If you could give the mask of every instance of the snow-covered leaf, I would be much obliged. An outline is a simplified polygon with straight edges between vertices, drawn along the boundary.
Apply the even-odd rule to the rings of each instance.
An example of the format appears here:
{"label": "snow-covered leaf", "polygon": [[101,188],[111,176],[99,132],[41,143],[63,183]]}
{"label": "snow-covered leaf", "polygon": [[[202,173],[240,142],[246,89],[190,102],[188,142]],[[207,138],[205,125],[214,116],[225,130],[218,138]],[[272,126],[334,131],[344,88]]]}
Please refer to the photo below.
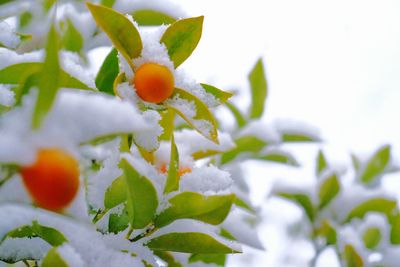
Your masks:
{"label": "snow-covered leaf", "polygon": [[397,202],[396,201],[392,199],[382,198],[372,198],[360,204],[352,209],[349,213],[346,220],[344,221],[348,222],[354,218],[362,218],[369,212],[379,212],[384,214],[388,216],[389,217],[393,215],[396,210],[397,206]]}
{"label": "snow-covered leaf", "polygon": [[125,205],[121,213],[119,214],[114,213],[109,215],[108,232],[116,234],[124,230],[128,227],[130,220],[129,215],[126,209],[126,207]]}
{"label": "snow-covered leaf", "polygon": [[261,117],[264,112],[264,107],[268,92],[267,91],[267,84],[264,67],[262,59],[259,59],[251,71],[248,77],[252,93],[252,101],[249,114],[250,118],[257,118]]}
{"label": "snow-covered leaf", "polygon": [[256,159],[268,161],[278,163],[284,164],[295,167],[299,166],[299,164],[295,158],[290,154],[287,152],[279,150],[273,149],[275,150],[268,151],[254,158]]}
{"label": "snow-covered leaf", "polygon": [[65,26],[66,28],[61,40],[62,44],[62,47],[66,50],[74,52],[80,52],[82,49],[84,45],[84,41],[82,36],[80,32],[76,29],[74,25],[71,21],[72,20],[68,19]]}
{"label": "snow-covered leaf", "polygon": [[159,11],[148,9],[140,9],[133,11],[132,16],[137,23],[142,26],[157,26],[165,24],[171,24],[175,22],[176,20],[175,18],[165,13]]}
{"label": "snow-covered leaf", "polygon": [[362,258],[357,252],[352,245],[347,244],[344,248],[344,254],[345,266],[348,267],[363,267],[364,265],[364,263]]}
{"label": "snow-covered leaf", "polygon": [[159,122],[161,127],[163,128],[163,132],[161,136],[160,135],[160,140],[163,140],[168,141],[171,139],[174,129],[174,117],[175,115],[173,110],[171,109],[166,109],[168,110],[160,111],[161,119]]}
{"label": "snow-covered leaf", "polygon": [[106,57],[102,64],[98,73],[95,80],[96,87],[102,92],[112,95],[114,95],[114,82],[119,72],[118,53],[116,49],[114,47],[109,53]]}
{"label": "snow-covered leaf", "polygon": [[[204,102],[203,102],[195,96],[187,91],[183,90],[176,87],[174,93],[171,98],[167,103],[167,106],[172,109],[184,119],[187,123],[201,134],[212,141],[218,144],[218,139],[217,124],[213,115]],[[182,100],[186,102],[183,104]]]}
{"label": "snow-covered leaf", "polygon": [[262,140],[255,136],[242,136],[235,140],[236,146],[236,147],[229,151],[223,154],[222,155],[221,160],[221,164],[225,164],[235,159],[239,154],[244,153],[258,153],[268,144],[263,140]]}
{"label": "snow-covered leaf", "polygon": [[304,194],[296,193],[291,193],[281,192],[276,194],[279,196],[285,198],[295,203],[301,207],[304,211],[310,221],[313,222],[315,217],[315,209],[311,200],[310,197]]}
{"label": "snow-covered leaf", "polygon": [[322,183],[319,188],[319,193],[318,191],[319,199],[319,209],[323,209],[325,207],[336,197],[340,190],[340,184],[337,176],[334,172],[333,174],[326,178]]}
{"label": "snow-covered leaf", "polygon": [[328,220],[324,220],[321,224],[316,230],[316,234],[324,238],[327,245],[332,245],[336,244],[337,240],[337,233],[335,229]]}
{"label": "snow-covered leaf", "polygon": [[117,50],[121,53],[133,70],[132,58],[133,59],[140,56],[143,47],[140,35],[137,29],[131,21],[127,17],[120,13],[114,10],[104,6],[93,4],[87,1],[87,5],[93,17],[97,23],[108,36]]}
{"label": "snow-covered leaf", "polygon": [[226,107],[230,110],[234,117],[236,121],[238,128],[241,128],[245,126],[247,122],[244,116],[241,112],[234,104],[230,102],[226,102]]}
{"label": "snow-covered leaf", "polygon": [[194,232],[188,232],[182,233],[176,232],[162,235],[154,238],[149,241],[146,245],[153,250],[171,251],[178,252],[189,253],[212,254],[224,254],[237,253],[241,252],[232,248],[227,245],[220,242],[207,234]]}
{"label": "snow-covered leaf", "polygon": [[319,150],[318,153],[316,161],[316,174],[317,176],[321,175],[321,174],[328,166],[328,164],[325,155],[322,150]]}
{"label": "snow-covered leaf", "polygon": [[372,182],[383,174],[388,165],[390,161],[390,155],[391,147],[388,145],[386,145],[376,151],[368,161],[364,167],[363,167],[359,177],[360,181],[364,183],[368,183]]}
{"label": "snow-covered leaf", "polygon": [[174,221],[174,220],[186,218],[193,219],[216,225],[224,221],[230,210],[235,198],[234,194],[226,195],[205,196],[194,192],[183,192],[169,199],[169,207],[156,217],[155,224],[158,227],[162,227]]}
{"label": "snow-covered leaf", "polygon": [[121,163],[121,167],[123,170],[127,188],[127,207],[128,213],[130,218],[131,226],[138,229],[142,228],[148,225],[152,220],[154,218],[158,203],[157,191],[151,181],[138,173],[126,159],[122,159]]}
{"label": "snow-covered leaf", "polygon": [[227,102],[229,98],[233,96],[233,94],[229,92],[223,91],[222,90],[215,87],[214,86],[202,83],[201,84],[201,85],[204,89],[206,92],[211,94],[222,104],[226,103]]}
{"label": "snow-covered leaf", "polygon": [[168,27],[161,38],[160,42],[166,45],[168,53],[176,68],[188,58],[192,53],[200,40],[202,32],[203,21],[204,17],[202,16],[192,18],[182,19],[175,22]]}

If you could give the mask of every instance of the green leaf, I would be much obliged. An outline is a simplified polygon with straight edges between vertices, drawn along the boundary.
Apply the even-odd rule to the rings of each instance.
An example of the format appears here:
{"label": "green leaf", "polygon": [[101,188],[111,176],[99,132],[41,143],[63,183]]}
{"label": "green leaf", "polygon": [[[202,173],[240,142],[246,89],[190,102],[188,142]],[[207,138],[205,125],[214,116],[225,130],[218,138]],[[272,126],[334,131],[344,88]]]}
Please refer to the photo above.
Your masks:
{"label": "green leaf", "polygon": [[257,213],[255,209],[248,203],[242,199],[237,196],[236,197],[234,201],[234,204],[237,206],[242,208],[254,214]]}
{"label": "green leaf", "polygon": [[57,251],[57,248],[51,248],[47,253],[42,262],[41,267],[56,267],[54,266],[61,267],[69,267],[69,266],[60,255]]}
{"label": "green leaf", "polygon": [[400,243],[400,214],[398,214],[391,219],[393,220],[390,220],[391,227],[390,234],[390,238],[391,244],[395,245],[399,245]]}
{"label": "green leaf", "polygon": [[13,1],[15,0],[0,0],[0,5],[2,5]]}
{"label": "green leaf", "polygon": [[263,160],[272,162],[285,164],[291,166],[296,167],[300,166],[296,159],[290,154],[286,152],[277,150],[272,150],[274,151],[269,151],[261,155],[255,157],[255,159]]}
{"label": "green leaf", "polygon": [[316,229],[316,233],[319,237],[320,236],[324,237],[325,240],[327,245],[335,245],[337,241],[337,233],[334,227],[326,220],[324,220],[319,228]]}
{"label": "green leaf", "polygon": [[222,154],[221,160],[221,164],[225,164],[235,159],[239,154],[244,153],[251,153],[256,154],[260,152],[267,144],[264,140],[259,139],[258,137],[252,136],[242,136],[235,140],[236,146],[236,147],[229,151]]}
{"label": "green leaf", "polygon": [[328,167],[328,164],[325,156],[322,150],[319,150],[318,152],[316,164],[316,174],[317,176],[321,175],[324,170]]}
{"label": "green leaf", "polygon": [[140,56],[143,47],[140,35],[137,29],[131,21],[127,17],[120,13],[110,8],[104,6],[93,4],[87,1],[87,5],[93,17],[96,22],[108,36],[115,47],[122,55],[127,61],[130,65],[133,70],[134,68],[132,60],[133,59]]}
{"label": "green leaf", "polygon": [[345,267],[363,267],[364,265],[362,257],[357,253],[353,246],[352,246],[348,244],[344,247],[344,259],[346,263]]}
{"label": "green leaf", "polygon": [[132,16],[137,23],[142,26],[157,26],[165,24],[171,24],[175,22],[176,20],[175,18],[165,13],[159,11],[147,9],[141,9],[139,10],[135,10],[132,14]]}
{"label": "green leaf", "polygon": [[222,104],[226,103],[227,102],[229,98],[233,96],[233,93],[223,91],[211,85],[210,85],[202,83],[200,85],[204,88],[206,92],[211,94]]}
{"label": "green leaf", "polygon": [[372,228],[368,228],[363,234],[363,240],[366,248],[371,249],[371,250],[375,248],[380,243],[381,239],[381,234],[380,229],[375,227],[370,227]]}
{"label": "green leaf", "polygon": [[208,235],[203,233],[191,232],[187,232],[185,233],[170,233],[162,235],[152,239],[146,244],[150,249],[155,250],[168,251],[188,253],[211,254],[220,254],[241,253],[227,245],[220,242]]}
{"label": "green leaf", "polygon": [[104,204],[105,208],[110,209],[111,209],[124,202],[127,200],[127,197],[125,177],[121,175],[113,181],[111,185],[107,188],[106,193],[105,191]]}
{"label": "green leaf", "polygon": [[33,114],[33,119],[32,123],[34,128],[39,128],[40,124],[51,108],[59,88],[60,83],[60,79],[59,75],[60,71],[59,54],[58,55],[59,47],[59,39],[56,30],[53,25],[49,30],[48,38],[45,51],[46,51],[45,59],[43,64],[43,68],[40,74],[40,78],[38,86],[38,95],[35,107]]}
{"label": "green leaf", "polygon": [[226,260],[226,255],[224,254],[192,254],[189,258],[189,263],[204,262],[202,263],[210,264],[214,264],[218,266],[225,266]]}
{"label": "green leaf", "polygon": [[76,29],[73,23],[68,19],[67,22],[66,29],[62,38],[62,45],[64,49],[69,51],[76,52],[80,52],[82,49],[84,45],[84,41],[82,36],[80,32]]}
{"label": "green leaf", "polygon": [[250,109],[250,118],[260,118],[264,111],[264,105],[268,94],[267,89],[267,84],[263,62],[261,58],[256,62],[248,77],[252,93],[252,101]]}
{"label": "green leaf", "polygon": [[388,217],[392,216],[396,210],[397,206],[397,202],[395,200],[383,198],[372,198],[360,204],[352,209],[349,213],[345,222],[348,222],[354,218],[363,218],[367,213],[372,212],[379,212],[384,214]]}
{"label": "green leaf", "polygon": [[239,128],[241,128],[245,126],[247,122],[245,118],[238,108],[233,104],[230,102],[226,102],[226,107],[231,111],[234,116],[236,120],[236,122]]}
{"label": "green leaf", "polygon": [[26,11],[22,13],[21,14],[19,17],[19,27],[22,28],[26,27],[32,20],[33,16],[31,12],[27,11]]}
{"label": "green leaf", "polygon": [[351,158],[354,170],[357,172],[359,171],[361,167],[361,163],[359,159],[356,155],[352,154],[351,153]]}
{"label": "green leaf", "polygon": [[122,159],[121,164],[120,163],[122,170],[123,168],[127,189],[127,207],[128,213],[130,218],[131,226],[137,229],[143,228],[151,222],[155,215],[158,204],[157,192],[154,186],[151,181],[147,178],[139,174],[126,159]]}
{"label": "green leaf", "polygon": [[161,38],[160,42],[165,44],[169,54],[170,58],[174,63],[175,69],[188,58],[192,53],[200,40],[202,32],[202,28],[204,16],[190,18],[178,20],[168,27]]}
{"label": "green leaf", "polygon": [[217,225],[223,222],[228,214],[235,199],[234,194],[226,195],[205,196],[194,192],[184,192],[172,197],[169,201],[169,206],[156,217],[155,224],[159,228],[169,224],[178,219],[193,219],[215,225]]}
{"label": "green leaf", "polygon": [[185,112],[186,106],[182,108],[181,101],[169,101],[166,103],[168,107],[172,109],[188,123],[192,127],[205,137],[218,144],[218,139],[217,124],[213,115],[206,105],[202,101],[192,94],[182,89],[176,88],[173,95],[172,95],[171,99],[177,98],[180,100],[184,100],[194,105],[195,110],[195,114],[193,117],[189,117]]}
{"label": "green leaf", "polygon": [[159,139],[164,141],[168,141],[171,140],[173,134],[174,128],[174,119],[175,115],[173,110],[169,109],[158,112],[160,113],[161,119],[159,122],[160,126],[163,128],[163,132],[160,137]]}
{"label": "green leaf", "polygon": [[296,193],[289,193],[281,192],[276,194],[279,196],[285,198],[293,202],[301,207],[304,211],[311,223],[312,221],[313,223],[315,216],[315,209],[311,200],[310,197],[304,194]]}
{"label": "green leaf", "polygon": [[299,133],[293,132],[285,132],[281,133],[282,142],[319,142],[321,141],[319,137],[305,133],[297,132]]}
{"label": "green leaf", "polygon": [[336,197],[340,190],[340,184],[337,175],[334,173],[327,178],[323,181],[319,188],[319,209],[323,209],[325,207]]}
{"label": "green leaf", "polygon": [[57,1],[58,0],[44,0],[43,5],[44,9],[47,11],[49,11]]}
{"label": "green leaf", "polygon": [[[38,62],[27,62],[23,63],[19,63],[12,65],[0,70],[0,83],[7,84],[18,84],[23,81],[23,79],[34,73],[39,72],[44,68],[44,63]],[[62,88],[72,88],[84,90],[94,90],[88,86],[64,71],[60,69],[58,74],[59,78],[59,86]]]}
{"label": "green leaf", "polygon": [[178,173],[179,169],[179,155],[177,147],[174,140],[174,135],[172,135],[171,142],[170,163],[169,165],[167,178],[164,191],[164,194],[167,194],[171,192],[175,191],[179,189],[179,182],[180,178]]}
{"label": "green leaf", "polygon": [[112,233],[116,234],[120,232],[125,230],[128,227],[130,220],[128,213],[125,206],[121,214],[110,214],[109,218],[108,229],[109,232]]}
{"label": "green leaf", "polygon": [[64,235],[57,230],[53,228],[44,226],[33,220],[32,225],[27,225],[19,227],[7,233],[7,235],[3,237],[0,243],[4,241],[7,238],[21,238],[26,237],[30,238],[35,237],[39,237],[48,243],[53,246],[59,246],[68,241]]}
{"label": "green leaf", "polygon": [[364,168],[363,168],[359,177],[360,181],[364,183],[368,183],[372,182],[382,175],[387,167],[390,161],[390,154],[391,148],[389,145],[385,145],[373,154],[373,156],[369,159]]}
{"label": "green leaf", "polygon": [[110,52],[105,59],[96,77],[95,82],[97,88],[102,92],[112,95],[114,95],[114,90],[113,88],[114,82],[117,76],[118,76],[119,70],[118,53],[116,49],[115,48],[110,51]]}
{"label": "green leaf", "polygon": [[111,7],[110,8],[115,4],[116,0],[101,0],[100,3],[102,5],[107,7]]}

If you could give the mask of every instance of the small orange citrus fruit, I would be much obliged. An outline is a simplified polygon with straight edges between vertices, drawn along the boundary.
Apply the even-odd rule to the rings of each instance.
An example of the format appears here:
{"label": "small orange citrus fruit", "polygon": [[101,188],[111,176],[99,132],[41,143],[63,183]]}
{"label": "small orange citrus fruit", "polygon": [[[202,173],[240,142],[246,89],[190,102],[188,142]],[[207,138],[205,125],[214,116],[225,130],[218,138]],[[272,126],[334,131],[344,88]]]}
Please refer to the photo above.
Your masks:
{"label": "small orange citrus fruit", "polygon": [[145,101],[153,103],[158,103],[162,102],[172,95],[174,88],[174,79],[173,75],[169,69],[165,66],[155,63],[150,62],[142,65],[136,70],[135,75],[132,82],[134,86],[139,97]]}
{"label": "small orange citrus fruit", "polygon": [[79,164],[70,154],[58,149],[43,149],[38,151],[36,162],[30,166],[25,166],[21,168],[21,173],[25,187],[37,205],[43,208],[55,211],[59,211],[68,206],[76,196],[79,188]]}

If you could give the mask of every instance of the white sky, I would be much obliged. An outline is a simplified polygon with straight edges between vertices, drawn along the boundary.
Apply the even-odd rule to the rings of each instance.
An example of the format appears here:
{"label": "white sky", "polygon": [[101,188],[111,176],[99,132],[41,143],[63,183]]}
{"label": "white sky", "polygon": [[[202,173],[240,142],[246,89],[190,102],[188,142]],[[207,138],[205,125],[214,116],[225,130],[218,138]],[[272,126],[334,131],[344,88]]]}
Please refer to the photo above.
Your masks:
{"label": "white sky", "polygon": [[[191,15],[205,15],[205,20],[202,39],[198,47],[190,59],[182,65],[197,79],[206,81],[225,89],[240,88],[247,90],[247,74],[259,56],[263,56],[266,65],[270,92],[265,119],[282,118],[293,118],[302,120],[318,127],[327,143],[328,150],[338,161],[350,150],[361,152],[369,152],[384,143],[394,144],[395,155],[400,147],[400,128],[397,118],[400,113],[400,1],[396,0],[249,0],[245,1],[209,0],[186,0],[179,3]],[[305,258],[310,257],[304,244],[290,243],[285,239],[281,225],[273,227],[274,223],[288,222],[299,216],[290,205],[278,212],[281,204],[271,203],[264,206],[264,213],[276,215],[268,217],[262,228],[262,240],[267,247],[267,253],[257,253],[256,257],[245,257],[245,266],[284,266],[279,263],[279,252],[293,250]],[[271,169],[268,180],[258,174],[266,170],[256,164],[250,164],[249,178],[255,190],[255,198],[261,201],[270,188],[272,181],[284,175],[278,170]],[[326,267],[335,265],[331,257],[325,257],[329,261],[318,265]],[[307,265],[296,260],[294,265],[285,265],[299,267]],[[243,105],[247,104],[248,98],[243,97]],[[306,174],[301,171],[297,176]]]}

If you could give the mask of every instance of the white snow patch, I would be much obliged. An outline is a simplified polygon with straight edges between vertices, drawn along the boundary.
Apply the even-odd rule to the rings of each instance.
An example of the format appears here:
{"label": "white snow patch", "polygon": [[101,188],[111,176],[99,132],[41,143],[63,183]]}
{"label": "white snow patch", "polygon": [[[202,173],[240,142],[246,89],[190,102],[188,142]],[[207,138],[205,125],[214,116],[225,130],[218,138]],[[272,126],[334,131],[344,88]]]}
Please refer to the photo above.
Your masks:
{"label": "white snow patch", "polygon": [[18,46],[21,40],[20,39],[20,38],[11,27],[8,23],[4,21],[0,21],[0,44],[1,44],[7,47],[14,49]]}
{"label": "white snow patch", "polygon": [[0,105],[7,106],[5,107],[10,107],[14,105],[15,99],[15,93],[11,90],[11,86],[10,85],[6,85],[0,84]]}

